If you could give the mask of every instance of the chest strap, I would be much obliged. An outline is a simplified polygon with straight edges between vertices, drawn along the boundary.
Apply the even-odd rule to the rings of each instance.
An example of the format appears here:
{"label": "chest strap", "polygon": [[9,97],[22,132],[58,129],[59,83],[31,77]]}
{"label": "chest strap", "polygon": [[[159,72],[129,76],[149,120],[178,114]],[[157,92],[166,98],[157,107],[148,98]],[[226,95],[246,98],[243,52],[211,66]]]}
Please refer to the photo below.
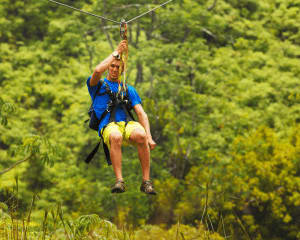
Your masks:
{"label": "chest strap", "polygon": [[[107,94],[109,96],[110,100],[107,105],[106,109],[101,116],[99,120],[101,122],[109,112],[110,114],[109,122],[108,124],[112,122],[116,122],[116,111],[118,107],[121,107],[122,109],[126,115],[126,124],[130,121],[134,121],[134,118],[131,112],[132,108],[130,98],[129,100],[128,88],[126,88],[126,92],[116,93],[112,92],[106,82],[104,82],[105,88],[105,92],[97,94],[99,95],[103,95]],[[124,93],[123,98],[120,94]]]}

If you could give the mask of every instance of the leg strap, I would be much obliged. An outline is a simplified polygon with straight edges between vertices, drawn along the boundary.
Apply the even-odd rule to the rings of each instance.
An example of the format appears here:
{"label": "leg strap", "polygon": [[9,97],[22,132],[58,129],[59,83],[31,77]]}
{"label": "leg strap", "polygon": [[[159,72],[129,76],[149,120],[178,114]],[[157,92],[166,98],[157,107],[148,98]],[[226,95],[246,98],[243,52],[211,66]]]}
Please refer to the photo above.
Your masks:
{"label": "leg strap", "polygon": [[98,150],[100,145],[100,142],[98,142],[98,144],[96,146],[92,151],[87,157],[85,160],[86,163],[88,164],[92,159]]}

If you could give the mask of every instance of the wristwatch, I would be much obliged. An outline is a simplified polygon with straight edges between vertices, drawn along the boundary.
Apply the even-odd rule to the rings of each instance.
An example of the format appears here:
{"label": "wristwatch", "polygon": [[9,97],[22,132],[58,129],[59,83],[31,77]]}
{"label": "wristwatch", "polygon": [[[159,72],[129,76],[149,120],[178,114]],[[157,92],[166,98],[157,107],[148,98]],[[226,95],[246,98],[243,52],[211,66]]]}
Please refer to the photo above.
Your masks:
{"label": "wristwatch", "polygon": [[118,51],[114,51],[112,54],[112,56],[116,58],[116,59],[120,59],[120,55]]}

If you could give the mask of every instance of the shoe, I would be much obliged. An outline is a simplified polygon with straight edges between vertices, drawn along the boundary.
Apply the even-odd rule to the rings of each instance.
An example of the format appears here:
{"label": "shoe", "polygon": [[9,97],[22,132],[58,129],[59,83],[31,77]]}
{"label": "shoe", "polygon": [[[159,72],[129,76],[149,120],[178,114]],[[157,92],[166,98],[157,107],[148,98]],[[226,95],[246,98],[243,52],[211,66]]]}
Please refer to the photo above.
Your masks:
{"label": "shoe", "polygon": [[111,192],[112,193],[122,193],[126,191],[125,186],[125,184],[123,180],[117,180],[114,186],[112,187]]}
{"label": "shoe", "polygon": [[143,181],[140,188],[141,191],[147,194],[154,195],[156,195],[157,194],[155,190],[154,189],[152,182],[149,180],[145,180],[147,181]]}

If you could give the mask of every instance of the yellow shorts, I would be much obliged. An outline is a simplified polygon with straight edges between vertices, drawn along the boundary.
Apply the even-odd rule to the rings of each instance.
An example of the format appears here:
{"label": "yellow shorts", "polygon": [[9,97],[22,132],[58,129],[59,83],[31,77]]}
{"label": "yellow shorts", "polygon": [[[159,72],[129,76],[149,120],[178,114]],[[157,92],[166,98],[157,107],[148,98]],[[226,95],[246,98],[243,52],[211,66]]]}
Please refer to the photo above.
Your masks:
{"label": "yellow shorts", "polygon": [[109,137],[112,132],[119,132],[123,137],[123,141],[124,145],[132,144],[129,140],[131,134],[134,129],[141,129],[144,131],[145,131],[144,127],[138,122],[134,121],[129,121],[125,128],[125,122],[123,121],[119,122],[112,122],[108,124],[105,128],[101,130],[101,133],[103,137],[104,142],[108,147],[110,150],[110,144]]}

